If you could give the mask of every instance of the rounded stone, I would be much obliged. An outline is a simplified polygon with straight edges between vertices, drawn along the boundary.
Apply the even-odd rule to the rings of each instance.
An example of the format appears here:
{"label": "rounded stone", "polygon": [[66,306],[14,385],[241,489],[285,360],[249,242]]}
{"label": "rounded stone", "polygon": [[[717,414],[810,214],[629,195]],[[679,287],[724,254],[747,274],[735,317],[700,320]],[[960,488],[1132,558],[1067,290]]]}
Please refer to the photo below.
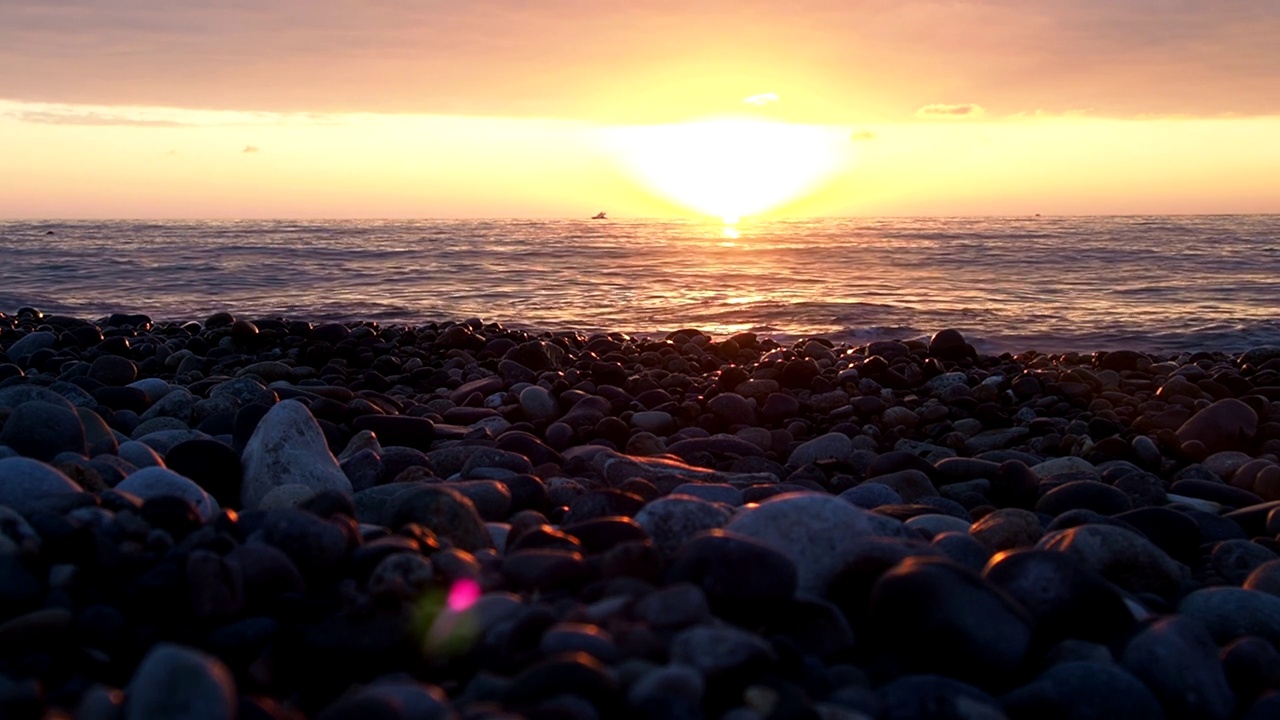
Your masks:
{"label": "rounded stone", "polygon": [[1157,620],[1125,645],[1121,658],[1124,667],[1145,683],[1164,707],[1168,718],[1218,720],[1230,718],[1235,708],[1235,697],[1226,677],[1217,646],[1207,630],[1198,621],[1174,615]]}
{"label": "rounded stone", "polygon": [[552,422],[561,415],[559,403],[549,390],[537,385],[532,385],[519,392],[519,404],[526,417],[533,421]]}
{"label": "rounded stone", "polygon": [[1080,509],[1092,510],[1106,516],[1114,515],[1130,510],[1132,506],[1131,501],[1122,491],[1100,482],[1089,480],[1076,480],[1056,487],[1044,494],[1036,504],[1035,511],[1055,515],[1071,510]]}
{"label": "rounded stone", "polygon": [[1255,568],[1242,583],[1242,588],[1267,593],[1280,598],[1280,560],[1272,560]]}
{"label": "rounded stone", "polygon": [[1136,593],[1151,592],[1165,598],[1175,597],[1181,585],[1182,572],[1179,564],[1151,542],[1137,533],[1110,525],[1083,525],[1068,529],[1051,532],[1038,543],[1038,548],[1067,553],[1084,565],[1125,589]]}
{"label": "rounded stone", "polygon": [[847,559],[858,554],[862,539],[868,537],[912,538],[914,534],[899,521],[866,511],[836,497],[820,493],[798,492],[773,496],[755,507],[743,510],[725,526],[725,530],[757,540],[784,554],[797,566],[799,591],[820,597],[824,595],[830,582],[843,568]]}
{"label": "rounded stone", "polygon": [[1003,508],[988,514],[972,525],[968,531],[970,535],[982,543],[993,553],[1019,548],[1032,547],[1044,536],[1044,530],[1039,518],[1035,513],[1017,508]]}
{"label": "rounded stone", "polygon": [[1116,664],[1087,661],[1071,661],[1053,665],[1032,682],[1005,695],[1002,699],[1003,710],[1012,718],[1054,718],[1058,720],[1093,720],[1097,718],[1141,718],[1145,720],[1162,720],[1165,716],[1157,699],[1140,680]]}
{"label": "rounded stone", "polygon": [[730,513],[721,506],[692,496],[671,495],[648,503],[636,513],[635,520],[667,558],[673,558],[688,540],[698,533],[723,527],[730,520]]}
{"label": "rounded stone", "polygon": [[221,509],[216,500],[191,480],[169,469],[161,467],[148,467],[133,472],[116,486],[116,490],[134,495],[145,500],[163,497],[177,497],[192,503],[203,521],[208,521],[214,518]]}
{"label": "rounded stone", "polygon": [[1210,562],[1216,572],[1224,579],[1235,586],[1241,584],[1260,566],[1278,559],[1275,552],[1257,543],[1238,539],[1222,541],[1216,544],[1210,557]]}
{"label": "rounded stone", "polygon": [[126,358],[114,355],[102,355],[94,360],[91,364],[88,371],[88,377],[108,386],[124,386],[135,381],[138,373],[137,366],[131,361]]}
{"label": "rounded stone", "polygon": [[244,473],[241,495],[242,508],[254,509],[274,487],[289,484],[300,484],[314,491],[335,490],[351,495],[352,486],[329,449],[323,432],[304,404],[294,400],[287,400],[274,405],[258,423],[242,454]]}
{"label": "rounded stone", "polygon": [[1228,587],[1214,587],[1197,590],[1187,595],[1178,605],[1178,613],[1200,620],[1208,629],[1217,643],[1222,646],[1244,635],[1257,635],[1280,647],[1280,597],[1256,590]]}
{"label": "rounded stone", "polygon": [[51,501],[56,503],[59,498],[68,498],[81,492],[81,488],[63,473],[45,463],[23,457],[0,458],[0,506],[7,506],[20,514],[27,515],[48,507]]}
{"label": "rounded stone", "polygon": [[436,535],[448,539],[459,548],[471,552],[492,546],[492,540],[473,503],[463,495],[445,485],[415,485],[394,496],[389,508],[389,526],[397,529],[410,521],[431,529]]}
{"label": "rounded stone", "polygon": [[797,567],[785,554],[761,542],[720,530],[713,530],[694,537],[685,543],[669,567],[667,577],[670,582],[690,582],[702,587],[712,607],[718,614],[731,619],[765,619],[780,611],[795,595],[798,582]]}
{"label": "rounded stone", "polygon": [[125,720],[231,720],[236,717],[236,691],[233,676],[225,665],[215,657],[191,648],[171,643],[162,643],[152,647],[133,674],[123,716]]}
{"label": "rounded stone", "polygon": [[74,452],[85,456],[88,452],[83,424],[75,411],[61,405],[37,400],[33,400],[17,405],[5,421],[0,436],[0,445],[6,445],[24,456],[38,460],[47,461],[62,452]]}
{"label": "rounded stone", "polygon": [[1007,596],[973,572],[944,559],[913,557],[895,566],[876,581],[869,598],[867,625],[871,633],[868,642],[877,656],[901,672],[939,673],[987,688],[1002,686],[1018,673],[1032,645],[1032,619]]}
{"label": "rounded stone", "polygon": [[1198,442],[1210,453],[1246,449],[1248,443],[1257,432],[1258,414],[1248,405],[1236,398],[1226,398],[1215,402],[1197,413],[1185,422],[1176,432],[1178,440],[1183,443]]}

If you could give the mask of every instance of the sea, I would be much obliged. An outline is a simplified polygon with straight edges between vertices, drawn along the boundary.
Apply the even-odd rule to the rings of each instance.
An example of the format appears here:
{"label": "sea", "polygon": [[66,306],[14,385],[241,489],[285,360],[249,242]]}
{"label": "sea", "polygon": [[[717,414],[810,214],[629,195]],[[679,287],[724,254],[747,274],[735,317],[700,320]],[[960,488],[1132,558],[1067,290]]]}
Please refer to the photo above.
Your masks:
{"label": "sea", "polygon": [[386,325],[475,318],[529,330],[616,331],[651,336],[691,327],[719,336],[749,331],[787,343],[810,335],[858,345],[876,339],[924,338],[942,328],[956,328],[984,352],[1084,352],[1123,348],[1170,354],[1208,350],[1239,352],[1258,345],[1280,345],[1280,215],[1194,216],[795,219],[741,223],[733,227],[693,220],[558,220],[0,221],[0,313],[31,305],[46,312],[95,319],[116,312],[146,313],[156,320],[198,320],[222,310],[247,319],[279,317],[316,321],[372,320]]}

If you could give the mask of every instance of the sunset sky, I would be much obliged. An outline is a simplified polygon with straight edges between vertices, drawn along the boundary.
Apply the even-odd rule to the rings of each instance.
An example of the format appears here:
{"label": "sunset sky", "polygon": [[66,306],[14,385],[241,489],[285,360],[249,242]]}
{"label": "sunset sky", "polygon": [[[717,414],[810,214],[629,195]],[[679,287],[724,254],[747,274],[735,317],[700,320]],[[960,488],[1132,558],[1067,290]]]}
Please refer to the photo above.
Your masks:
{"label": "sunset sky", "polygon": [[369,1],[1,0],[0,5],[0,218],[469,217],[582,217],[603,209],[615,217],[777,215],[917,215],[1280,212],[1280,0],[1117,0],[947,2],[827,0],[639,0],[629,3],[571,0]]}

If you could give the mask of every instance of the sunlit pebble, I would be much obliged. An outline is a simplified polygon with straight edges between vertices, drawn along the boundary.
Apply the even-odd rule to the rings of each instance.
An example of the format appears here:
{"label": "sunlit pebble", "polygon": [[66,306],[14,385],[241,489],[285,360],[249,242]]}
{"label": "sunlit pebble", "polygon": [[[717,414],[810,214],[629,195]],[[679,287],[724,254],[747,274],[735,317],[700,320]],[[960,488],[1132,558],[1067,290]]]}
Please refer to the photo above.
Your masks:
{"label": "sunlit pebble", "polygon": [[446,602],[448,608],[453,611],[458,612],[466,610],[477,602],[481,594],[481,587],[476,581],[464,578],[457,581],[451,586]]}

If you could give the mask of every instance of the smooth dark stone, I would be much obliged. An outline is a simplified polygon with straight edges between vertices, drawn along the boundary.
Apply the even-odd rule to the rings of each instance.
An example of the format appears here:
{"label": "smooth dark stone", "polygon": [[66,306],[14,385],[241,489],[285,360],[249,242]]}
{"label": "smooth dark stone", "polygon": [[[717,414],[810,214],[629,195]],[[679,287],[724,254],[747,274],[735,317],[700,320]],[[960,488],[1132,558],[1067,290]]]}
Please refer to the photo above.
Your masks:
{"label": "smooth dark stone", "polygon": [[901,472],[907,470],[916,470],[921,472],[932,479],[938,472],[934,465],[923,458],[904,451],[891,451],[880,455],[866,469],[866,477],[871,478]]}
{"label": "smooth dark stone", "polygon": [[1235,698],[1220,661],[1218,648],[1207,630],[1199,621],[1174,615],[1162,618],[1150,625],[1125,645],[1121,659],[1124,667],[1145,683],[1161,703],[1168,718],[1191,720],[1228,720],[1235,709]]}
{"label": "smooth dark stone", "polygon": [[1087,509],[1106,516],[1112,516],[1130,510],[1132,506],[1128,497],[1122,491],[1097,481],[1079,480],[1066,483],[1055,488],[1044,494],[1035,505],[1035,510],[1055,516],[1068,510]]}
{"label": "smooth dark stone", "polygon": [[1010,720],[1042,720],[1047,717],[1056,720],[1093,720],[1101,718],[1124,718],[1128,720],[1163,720],[1165,715],[1157,699],[1140,680],[1117,665],[1078,661],[1055,664],[1032,682],[1009,693],[1002,698],[1004,708]]}
{"label": "smooth dark stone", "polygon": [[1196,521],[1184,513],[1167,507],[1143,507],[1113,516],[1118,520],[1122,521],[1142,532],[1146,537],[1172,557],[1187,564],[1198,556],[1200,546],[1203,540],[1201,530]]}
{"label": "smooth dark stone", "polygon": [[1240,539],[1221,541],[1215,545],[1210,558],[1210,563],[1219,576],[1234,585],[1241,585],[1258,566],[1278,559],[1276,553],[1256,543]]}
{"label": "smooth dark stone", "polygon": [[879,720],[921,720],[925,718],[948,718],[954,720],[1003,717],[1003,712],[999,701],[987,693],[972,685],[942,675],[920,674],[900,677],[881,687],[875,692],[881,704]]}
{"label": "smooth dark stone", "polygon": [[927,558],[911,558],[882,575],[871,590],[868,612],[869,646],[891,666],[906,672],[938,673],[990,688],[1005,687],[1016,682],[1030,649],[1032,637],[1032,618],[1001,591],[975,573],[949,561]]}
{"label": "smooth dark stone", "polygon": [[243,473],[240,456],[228,445],[214,440],[197,439],[183,442],[173,447],[165,456],[165,464],[173,471],[190,479],[211,495],[223,507],[239,507]]}
{"label": "smooth dark stone", "polygon": [[506,486],[511,495],[511,503],[509,511],[513,514],[522,510],[533,510],[544,512],[550,508],[546,487],[541,480],[534,476],[526,474],[498,478],[498,482]]}
{"label": "smooth dark stone", "polygon": [[379,483],[395,481],[407,468],[418,467],[431,469],[431,463],[425,452],[409,447],[393,445],[388,447],[384,446],[383,451],[379,458],[383,471]]}
{"label": "smooth dark stone", "polygon": [[383,446],[405,446],[425,452],[431,449],[431,443],[435,438],[434,423],[428,418],[399,415],[363,415],[352,420],[351,426],[354,431],[369,430],[375,433]]}
{"label": "smooth dark stone", "polygon": [[492,540],[473,504],[466,497],[442,484],[431,484],[411,487],[395,496],[395,504],[390,509],[388,527],[397,529],[408,523],[416,523],[431,529],[436,535],[449,540],[458,547],[469,552],[492,546]]}
{"label": "smooth dark stone", "polygon": [[644,500],[638,496],[611,488],[589,491],[575,499],[569,506],[569,512],[564,519],[565,524],[572,524],[600,517],[617,516],[632,517],[645,505]]}
{"label": "smooth dark stone", "polygon": [[566,517],[566,522],[560,527],[562,531],[578,539],[587,554],[603,553],[620,543],[648,539],[647,533],[632,519],[624,516],[600,516],[586,520],[570,523]]}
{"label": "smooth dark stone", "polygon": [[503,558],[501,566],[503,576],[516,588],[548,591],[578,588],[589,579],[589,571],[581,553],[566,550],[544,549],[529,549],[510,553]]}
{"label": "smooth dark stone", "polygon": [[1000,464],[994,477],[990,478],[991,482],[990,500],[999,507],[1012,507],[1024,509],[1030,509],[1035,506],[1039,497],[1039,480],[1027,464],[1017,460],[1008,460]]}
{"label": "smooth dark stone", "polygon": [[712,530],[694,537],[685,543],[670,565],[666,578],[671,582],[692,582],[702,588],[716,613],[731,620],[742,621],[760,621],[773,615],[788,604],[796,592],[798,577],[794,562],[778,551],[758,541],[721,530]]}
{"label": "smooth dark stone", "polygon": [[1187,480],[1178,480],[1169,488],[1169,492],[1173,494],[1213,501],[1234,508],[1242,508],[1263,503],[1264,499],[1246,490],[1222,483],[1202,480]]}
{"label": "smooth dark stone", "polygon": [[72,452],[84,455],[88,453],[84,427],[77,413],[59,404],[33,400],[21,404],[13,409],[0,432],[0,445],[6,445],[24,456],[43,461],[49,461],[61,452]]}
{"label": "smooth dark stone", "polygon": [[328,578],[340,571],[348,549],[349,539],[339,526],[308,512],[296,509],[282,509],[267,510],[259,528],[249,540],[258,539],[283,551],[307,578]]}
{"label": "smooth dark stone", "polygon": [[1080,638],[1109,644],[1133,625],[1134,620],[1120,593],[1100,575],[1065,554],[1041,550],[1023,549],[1003,554],[983,571],[983,576],[1010,596],[1034,618],[1042,642],[1049,644],[1065,638]]}
{"label": "smooth dark stone", "polygon": [[1275,687],[1280,681],[1280,650],[1264,639],[1253,636],[1246,636],[1233,641],[1224,648],[1221,654],[1221,662],[1229,684],[1239,700],[1248,701],[1254,699],[1266,689]]}

